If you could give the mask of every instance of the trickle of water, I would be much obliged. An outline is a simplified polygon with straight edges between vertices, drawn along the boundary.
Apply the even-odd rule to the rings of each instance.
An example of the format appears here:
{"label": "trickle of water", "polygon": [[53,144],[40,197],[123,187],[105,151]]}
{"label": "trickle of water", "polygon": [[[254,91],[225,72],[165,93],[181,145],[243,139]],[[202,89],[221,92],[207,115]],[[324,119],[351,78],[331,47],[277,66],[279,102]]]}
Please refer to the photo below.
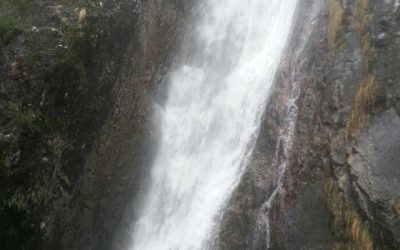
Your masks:
{"label": "trickle of water", "polygon": [[286,105],[286,113],[284,125],[280,128],[275,154],[275,159],[278,169],[278,173],[276,177],[276,185],[268,198],[261,208],[256,222],[256,226],[252,243],[252,249],[270,249],[270,232],[271,228],[269,219],[270,211],[276,199],[283,188],[286,171],[289,164],[290,152],[292,148],[293,139],[297,122],[298,110],[296,103],[301,94],[300,81],[301,83],[301,75],[298,66],[303,64],[305,61],[302,54],[306,47],[307,43],[316,24],[315,20],[323,5],[317,1],[312,2],[308,9],[308,13],[302,16],[304,23],[307,23],[307,29],[302,30],[302,34],[296,38],[300,38],[297,42],[296,47],[296,51],[292,56],[291,63],[292,67],[291,76],[288,80],[290,81],[290,93]]}
{"label": "trickle of water", "polygon": [[218,222],[218,214],[238,182],[252,150],[260,123],[261,115],[268,99],[270,89],[290,31],[297,0],[204,0],[200,17],[196,22],[194,31],[190,40],[194,41],[192,46],[185,45],[187,57],[181,59],[182,63],[170,71],[168,98],[161,115],[161,128],[162,136],[154,165],[151,170],[150,182],[133,234],[131,250],[188,250],[205,249],[213,233],[213,228]]}

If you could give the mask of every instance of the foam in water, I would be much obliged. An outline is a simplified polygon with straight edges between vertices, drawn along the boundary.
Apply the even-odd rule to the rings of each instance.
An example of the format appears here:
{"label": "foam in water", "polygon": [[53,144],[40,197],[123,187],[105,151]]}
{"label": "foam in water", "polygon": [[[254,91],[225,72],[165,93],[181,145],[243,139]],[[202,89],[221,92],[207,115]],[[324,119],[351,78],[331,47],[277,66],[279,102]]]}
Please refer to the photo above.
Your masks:
{"label": "foam in water", "polygon": [[162,112],[161,127],[162,136],[154,165],[151,171],[151,179],[139,217],[134,229],[131,250],[193,250],[206,248],[214,227],[218,222],[218,215],[235,186],[238,182],[254,143],[260,122],[262,112],[265,107],[273,80],[289,34],[297,0],[204,0],[201,17],[196,23],[193,37],[194,43],[183,63],[174,68],[170,74],[170,83],[168,99]]}

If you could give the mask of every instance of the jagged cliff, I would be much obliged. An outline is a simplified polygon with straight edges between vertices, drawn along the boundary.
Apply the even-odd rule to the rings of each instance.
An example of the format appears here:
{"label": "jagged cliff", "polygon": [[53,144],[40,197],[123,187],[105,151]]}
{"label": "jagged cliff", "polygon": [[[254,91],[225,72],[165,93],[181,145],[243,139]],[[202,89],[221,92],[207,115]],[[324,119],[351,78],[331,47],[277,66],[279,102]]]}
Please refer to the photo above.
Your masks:
{"label": "jagged cliff", "polygon": [[[3,0],[0,5],[0,240],[2,249],[123,249],[136,213],[134,200],[153,158],[152,153],[156,130],[152,118],[152,99],[163,86],[159,85],[171,62],[171,58],[191,11],[191,1],[149,1],[117,0],[94,1],[72,0],[55,1]],[[310,0],[299,3],[293,33],[276,79],[276,83],[262,123],[251,163],[225,209],[219,230],[217,248],[231,250],[260,249],[301,249],[400,249],[400,178],[399,161],[400,139],[399,36],[399,1],[357,0],[352,1],[330,0]],[[291,131],[290,139],[281,139]],[[279,185],[277,195],[269,199]]]}

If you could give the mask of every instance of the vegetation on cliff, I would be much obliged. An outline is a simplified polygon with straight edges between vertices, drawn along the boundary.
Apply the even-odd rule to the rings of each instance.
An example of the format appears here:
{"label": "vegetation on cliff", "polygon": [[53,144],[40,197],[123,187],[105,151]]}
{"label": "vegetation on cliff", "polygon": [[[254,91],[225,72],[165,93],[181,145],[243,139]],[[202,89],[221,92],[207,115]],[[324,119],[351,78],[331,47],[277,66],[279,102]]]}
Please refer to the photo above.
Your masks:
{"label": "vegetation on cliff", "polygon": [[[98,47],[99,24],[101,9],[100,4],[92,1],[59,1],[58,5],[54,5],[54,1],[24,1],[5,0],[0,3],[0,182],[0,240],[4,249],[40,248],[41,240],[40,232],[46,225],[46,219],[42,216],[44,212],[52,208],[52,202],[69,193],[80,172],[84,154],[90,146],[93,139],[95,129],[100,125],[105,116],[108,102],[109,86],[100,84],[95,75],[96,59],[95,54]],[[81,9],[87,11],[88,15],[78,20]]]}

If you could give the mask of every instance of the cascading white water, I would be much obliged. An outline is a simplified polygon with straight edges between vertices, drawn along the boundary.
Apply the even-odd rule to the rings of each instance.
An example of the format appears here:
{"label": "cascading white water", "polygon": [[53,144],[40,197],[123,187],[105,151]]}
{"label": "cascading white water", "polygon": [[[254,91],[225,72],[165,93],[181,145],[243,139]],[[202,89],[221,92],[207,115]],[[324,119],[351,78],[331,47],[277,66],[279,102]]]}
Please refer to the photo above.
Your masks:
{"label": "cascading white water", "polygon": [[204,0],[200,19],[196,21],[192,46],[181,64],[174,68],[171,73],[168,99],[162,111],[161,126],[162,136],[157,157],[151,172],[151,178],[142,208],[134,230],[131,250],[184,250],[207,249],[213,229],[218,222],[219,213],[237,183],[247,163],[247,159],[253,148],[262,113],[266,104],[271,86],[290,31],[297,0]]}

